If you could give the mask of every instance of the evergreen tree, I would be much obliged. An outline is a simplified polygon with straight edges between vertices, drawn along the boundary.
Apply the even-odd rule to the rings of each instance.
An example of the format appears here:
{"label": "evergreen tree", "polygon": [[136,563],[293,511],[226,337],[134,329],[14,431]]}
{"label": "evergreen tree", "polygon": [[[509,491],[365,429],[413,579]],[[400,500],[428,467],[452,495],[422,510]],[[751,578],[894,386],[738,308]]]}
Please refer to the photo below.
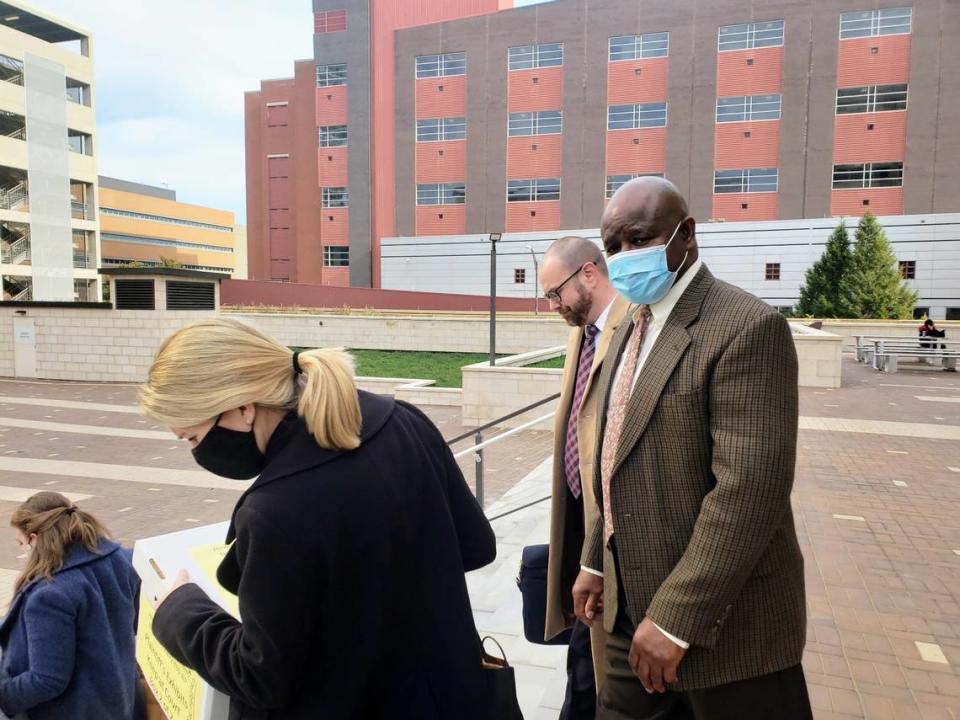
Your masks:
{"label": "evergreen tree", "polygon": [[809,316],[821,318],[853,318],[855,312],[852,289],[849,282],[853,258],[845,224],[842,219],[831,235],[821,258],[807,271],[795,312],[799,316]]}
{"label": "evergreen tree", "polygon": [[852,290],[855,312],[858,317],[876,319],[910,319],[917,300],[917,294],[906,286],[902,279],[897,260],[883,229],[872,214],[867,212],[861,220],[856,231],[856,241],[853,253],[853,267],[849,277],[849,285]]}

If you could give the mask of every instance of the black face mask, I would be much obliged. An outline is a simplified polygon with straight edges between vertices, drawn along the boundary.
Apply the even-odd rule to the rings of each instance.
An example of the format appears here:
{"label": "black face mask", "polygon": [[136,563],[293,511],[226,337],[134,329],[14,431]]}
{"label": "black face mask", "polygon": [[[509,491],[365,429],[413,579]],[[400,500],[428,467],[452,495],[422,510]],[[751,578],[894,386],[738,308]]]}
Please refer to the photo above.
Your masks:
{"label": "black face mask", "polygon": [[214,425],[197,446],[191,450],[196,461],[200,466],[217,475],[236,480],[248,480],[260,474],[265,462],[264,454],[260,451],[253,431],[239,431],[219,426],[220,415],[215,421]]}

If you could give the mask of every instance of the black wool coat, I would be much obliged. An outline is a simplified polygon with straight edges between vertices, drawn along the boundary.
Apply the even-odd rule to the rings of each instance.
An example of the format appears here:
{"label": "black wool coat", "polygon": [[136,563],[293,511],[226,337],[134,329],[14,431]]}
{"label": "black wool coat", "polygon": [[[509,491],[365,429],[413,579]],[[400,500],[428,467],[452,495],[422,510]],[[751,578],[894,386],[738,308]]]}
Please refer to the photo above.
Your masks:
{"label": "black wool coat", "polygon": [[496,555],[495,536],[438,430],[418,408],[392,399],[361,392],[362,428],[360,448],[345,453],[320,448],[296,414],[289,413],[270,439],[264,471],[237,503],[227,540],[236,540],[218,569],[219,582],[238,595],[242,623],[229,616],[194,583],[179,588],[159,607],[153,626],[157,638],[175,657],[231,698],[230,720],[379,720],[488,720],[478,640],[463,573],[491,563]]}

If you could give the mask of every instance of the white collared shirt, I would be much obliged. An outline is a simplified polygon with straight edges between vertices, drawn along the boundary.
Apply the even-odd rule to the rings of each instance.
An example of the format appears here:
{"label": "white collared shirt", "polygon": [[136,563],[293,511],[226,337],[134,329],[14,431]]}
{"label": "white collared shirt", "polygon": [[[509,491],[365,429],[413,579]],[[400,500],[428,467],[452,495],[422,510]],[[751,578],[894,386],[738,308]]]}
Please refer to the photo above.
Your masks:
{"label": "white collared shirt", "polygon": [[615,296],[601,313],[593,324],[598,329],[597,338],[603,331],[613,305],[616,299]]}
{"label": "white collared shirt", "polygon": [[[636,387],[637,381],[648,357],[660,334],[674,308],[702,266],[702,260],[698,258],[687,270],[662,299],[650,305],[651,316],[648,322],[638,358],[631,388],[631,394]],[[613,394],[612,388],[615,388],[622,374],[626,355],[622,355],[613,379],[607,405],[609,410],[609,401]],[[689,649],[689,643],[678,638],[654,623],[660,632],[674,643],[685,649]],[[603,574],[582,565],[583,570],[592,574],[601,576]],[[637,306],[632,306],[630,310],[635,310]],[[628,313],[628,318],[632,318],[632,313]]]}

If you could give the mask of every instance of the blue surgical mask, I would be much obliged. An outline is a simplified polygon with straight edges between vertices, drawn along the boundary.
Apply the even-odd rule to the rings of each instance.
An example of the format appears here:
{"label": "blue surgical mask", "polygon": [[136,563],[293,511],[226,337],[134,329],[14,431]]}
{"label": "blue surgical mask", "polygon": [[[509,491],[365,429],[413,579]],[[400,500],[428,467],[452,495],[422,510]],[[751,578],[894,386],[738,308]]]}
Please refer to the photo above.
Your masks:
{"label": "blue surgical mask", "polygon": [[649,305],[662,299],[673,285],[682,262],[677,270],[671,271],[668,266],[666,251],[684,221],[680,221],[666,245],[617,253],[607,261],[610,282],[619,293],[632,303]]}

